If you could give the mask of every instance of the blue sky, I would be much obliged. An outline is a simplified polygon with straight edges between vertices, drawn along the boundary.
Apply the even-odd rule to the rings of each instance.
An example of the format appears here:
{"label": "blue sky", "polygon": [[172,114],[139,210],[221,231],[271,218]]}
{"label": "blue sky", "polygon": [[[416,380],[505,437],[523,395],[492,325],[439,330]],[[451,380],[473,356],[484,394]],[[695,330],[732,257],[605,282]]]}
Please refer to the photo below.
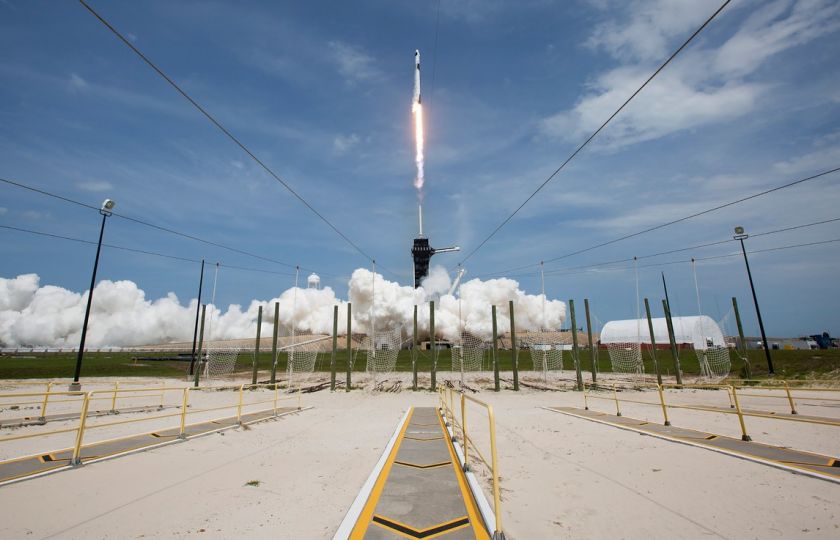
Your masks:
{"label": "blue sky", "polygon": [[[416,231],[411,102],[414,48],[423,53],[423,93],[426,116],[426,232],[435,246],[461,244],[465,253],[439,255],[432,261],[452,268],[529,195],[718,5],[719,1],[441,1],[436,41],[437,2],[95,2],[91,4],[330,220],[405,285],[411,281],[410,243]],[[734,1],[606,130],[465,265],[470,278],[546,260],[840,165],[840,7],[835,1]],[[77,3],[1,0],[0,9],[0,175],[96,205],[105,197],[116,199],[119,212],[316,271],[343,297],[351,271],[368,263],[218,131]],[[755,233],[840,217],[840,174],[836,174],[623,242],[545,265],[554,270],[659,252],[729,238],[734,224]],[[752,255],[752,264],[769,334],[840,333],[839,243]],[[81,291],[87,288],[94,247],[1,230],[0,277],[37,272],[43,282]],[[97,213],[0,184],[0,224],[96,240],[99,222]],[[546,293],[560,299],[588,297],[600,321],[636,316],[633,269],[601,270],[546,274]],[[173,291],[184,301],[194,296],[198,269],[195,264],[105,249],[99,278],[133,280],[154,299]],[[105,241],[186,257],[284,272],[289,269],[111,218]],[[734,256],[697,263],[703,310],[716,318],[726,313],[731,295],[740,298],[748,333],[758,332],[742,260]],[[660,270],[665,270],[676,312],[693,315],[697,310],[690,264],[649,265],[736,252],[734,243],[645,260],[639,271],[640,292],[661,306]],[[274,297],[293,283],[293,277],[225,270],[219,278],[218,305]],[[838,222],[747,240],[750,250],[840,238]],[[539,275],[535,267],[508,272],[529,292],[539,292]]]}

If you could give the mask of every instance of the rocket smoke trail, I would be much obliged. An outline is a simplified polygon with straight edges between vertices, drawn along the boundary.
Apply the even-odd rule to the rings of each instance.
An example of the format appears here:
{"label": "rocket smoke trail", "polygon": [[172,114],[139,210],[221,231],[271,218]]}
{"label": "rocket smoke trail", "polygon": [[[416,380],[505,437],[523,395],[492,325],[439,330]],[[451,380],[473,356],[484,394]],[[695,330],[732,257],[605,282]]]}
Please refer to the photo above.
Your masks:
{"label": "rocket smoke trail", "polygon": [[416,153],[415,160],[417,169],[417,173],[414,184],[418,191],[418,196],[422,201],[422,190],[424,183],[424,133],[422,107],[420,88],[420,55],[419,50],[415,50],[415,68],[414,95],[412,105],[412,112],[414,116],[415,126],[415,131]]}

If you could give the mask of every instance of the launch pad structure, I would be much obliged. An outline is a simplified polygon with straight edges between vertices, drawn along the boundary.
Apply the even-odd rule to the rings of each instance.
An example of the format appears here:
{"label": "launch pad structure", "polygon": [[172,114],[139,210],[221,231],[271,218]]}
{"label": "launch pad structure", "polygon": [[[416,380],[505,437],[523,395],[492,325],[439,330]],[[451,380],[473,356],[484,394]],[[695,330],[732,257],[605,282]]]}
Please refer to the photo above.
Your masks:
{"label": "launch pad structure", "polygon": [[414,267],[414,288],[420,287],[423,280],[428,274],[431,257],[437,253],[454,252],[460,251],[460,246],[454,246],[443,248],[432,248],[428,238],[424,236],[423,231],[422,205],[418,205],[419,229],[419,235],[414,239],[411,251]]}

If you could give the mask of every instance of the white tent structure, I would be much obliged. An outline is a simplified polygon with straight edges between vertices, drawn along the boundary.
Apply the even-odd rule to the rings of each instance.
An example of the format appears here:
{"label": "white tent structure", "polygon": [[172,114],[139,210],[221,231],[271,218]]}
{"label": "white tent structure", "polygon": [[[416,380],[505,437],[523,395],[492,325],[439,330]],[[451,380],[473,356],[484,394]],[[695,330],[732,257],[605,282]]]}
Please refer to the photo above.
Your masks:
{"label": "white tent structure", "polygon": [[[710,348],[726,346],[723,334],[718,324],[708,316],[686,316],[682,317],[672,317],[676,344],[689,344],[699,350]],[[602,344],[634,342],[638,340],[643,344],[651,344],[650,335],[646,318],[641,321],[641,331],[639,332],[639,321],[632,319],[606,322],[601,332],[600,339]],[[665,318],[654,318],[652,321],[655,339],[658,345],[666,346],[670,341]]]}

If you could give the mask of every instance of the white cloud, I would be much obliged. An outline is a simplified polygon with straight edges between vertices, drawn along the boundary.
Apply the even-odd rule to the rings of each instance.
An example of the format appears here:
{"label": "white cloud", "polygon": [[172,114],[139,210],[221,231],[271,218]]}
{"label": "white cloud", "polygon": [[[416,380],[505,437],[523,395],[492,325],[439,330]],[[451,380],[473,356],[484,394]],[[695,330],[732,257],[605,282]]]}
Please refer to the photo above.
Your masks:
{"label": "white cloud", "polygon": [[85,191],[94,192],[103,192],[113,190],[114,186],[110,182],[104,181],[97,181],[85,181],[76,183],[77,188]]}
{"label": "white cloud", "polygon": [[[773,55],[836,30],[840,27],[840,4],[827,0],[793,2],[782,0],[759,6],[722,45],[700,48],[696,43],[655,79],[621,112],[597,141],[610,147],[619,147],[718,122],[736,119],[753,111],[770,88],[769,84],[746,79]],[[624,64],[598,75],[572,108],[547,117],[541,122],[541,131],[548,136],[576,141],[593,132],[649,75],[680,39],[712,13],[713,4],[683,0],[660,0],[652,3],[632,2],[623,15],[600,24],[586,43],[591,47],[602,49]]]}
{"label": "white cloud", "polygon": [[85,91],[88,87],[88,82],[79,75],[75,73],[70,73],[69,84],[71,90],[78,91]]}
{"label": "white cloud", "polygon": [[358,82],[377,79],[383,76],[375,64],[375,59],[364,51],[359,47],[339,41],[329,41],[328,45],[333,61],[337,64],[340,74],[346,78],[348,82]]}
{"label": "white cloud", "polygon": [[360,138],[357,134],[353,133],[349,135],[337,135],[333,141],[333,148],[336,154],[344,154],[360,143]]}

